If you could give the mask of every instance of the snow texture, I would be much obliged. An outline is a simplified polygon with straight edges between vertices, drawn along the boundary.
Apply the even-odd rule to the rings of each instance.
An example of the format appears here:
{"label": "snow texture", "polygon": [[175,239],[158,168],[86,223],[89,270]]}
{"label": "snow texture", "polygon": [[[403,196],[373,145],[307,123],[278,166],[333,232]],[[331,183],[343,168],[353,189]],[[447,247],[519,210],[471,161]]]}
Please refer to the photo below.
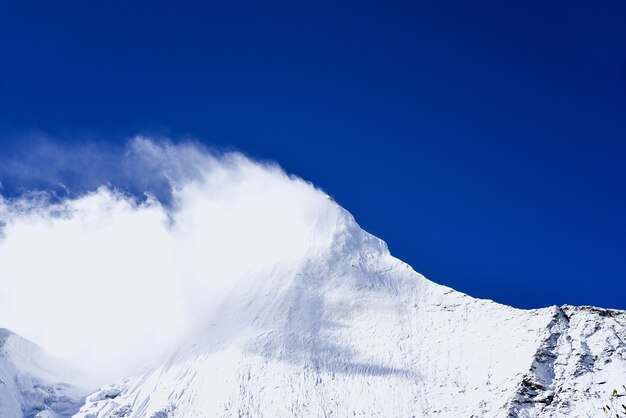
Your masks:
{"label": "snow texture", "polygon": [[51,418],[71,417],[79,408],[87,391],[83,385],[84,377],[67,366],[47,354],[38,346],[17,335],[6,329],[0,329],[0,417]]}
{"label": "snow texture", "polygon": [[0,349],[0,417],[45,417],[116,418],[269,417],[599,417],[613,389],[626,384],[626,312],[586,307],[565,306],[533,310],[521,310],[474,298],[429,281],[389,253],[385,243],[361,230],[350,214],[337,206],[330,240],[297,261],[282,264],[239,283],[166,362],[108,385],[81,399],[83,392],[51,370],[49,361],[38,347],[9,332],[1,331]]}
{"label": "snow texture", "polygon": [[215,317],[163,365],[104,387],[89,397],[77,416],[85,418],[118,417],[354,417],[527,417],[598,416],[612,389],[626,383],[626,313],[585,307],[572,307],[520,310],[468,296],[429,281],[389,254],[385,243],[361,230],[348,213],[339,208],[340,216],[331,242],[324,252],[309,255],[298,265],[280,266],[268,273],[266,280],[251,281],[230,294]]}

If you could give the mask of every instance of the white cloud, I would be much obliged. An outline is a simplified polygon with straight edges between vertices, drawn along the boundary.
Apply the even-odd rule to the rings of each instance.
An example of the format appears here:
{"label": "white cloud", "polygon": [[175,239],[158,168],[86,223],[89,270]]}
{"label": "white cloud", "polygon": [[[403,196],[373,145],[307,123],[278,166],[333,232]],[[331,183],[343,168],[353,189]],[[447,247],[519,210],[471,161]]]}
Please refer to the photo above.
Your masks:
{"label": "white cloud", "polygon": [[322,192],[300,179],[289,176],[276,166],[254,162],[240,154],[212,154],[198,146],[154,142],[145,138],[135,138],[129,145],[120,165],[133,182],[152,192],[160,187],[170,187],[172,200],[167,206],[150,197],[139,202],[108,185],[74,198],[52,203],[44,194],[31,194],[18,199],[0,201],[0,226],[4,224],[0,241],[0,326],[9,328],[40,344],[54,354],[70,360],[96,378],[104,380],[120,377],[144,362],[153,360],[172,349],[189,331],[202,325],[219,306],[219,301],[247,278],[261,280],[280,263],[291,264],[327,245],[339,214],[336,205]]}

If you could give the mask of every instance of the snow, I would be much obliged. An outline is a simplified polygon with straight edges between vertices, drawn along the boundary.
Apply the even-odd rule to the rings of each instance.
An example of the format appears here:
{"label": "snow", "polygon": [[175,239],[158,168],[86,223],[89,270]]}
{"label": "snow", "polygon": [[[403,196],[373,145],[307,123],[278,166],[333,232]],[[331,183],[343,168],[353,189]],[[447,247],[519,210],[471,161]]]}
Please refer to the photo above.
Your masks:
{"label": "snow", "polygon": [[[64,218],[47,216],[57,208],[45,208],[36,213],[42,223],[17,212],[9,223],[8,236],[23,238],[4,247],[5,255],[25,254],[20,249],[39,245],[50,261],[41,266],[21,260],[2,259],[3,270],[24,280],[2,295],[3,320],[30,326],[27,335],[41,335],[98,366],[117,358],[144,364],[142,369],[95,389],[87,387],[87,377],[42,351],[40,347],[7,330],[0,330],[0,417],[95,418],[293,417],[576,417],[599,416],[603,406],[617,400],[609,395],[626,383],[626,312],[589,307],[569,306],[522,310],[474,298],[430,281],[390,254],[384,242],[362,230],[346,211],[310,185],[270,168],[236,160],[213,169],[207,180],[176,189],[177,212],[168,215],[157,202],[134,205],[107,189],[64,204],[72,209]],[[32,294],[36,305],[56,314],[45,323],[34,308],[13,301],[9,295]],[[33,287],[57,262],[66,277]],[[165,358],[146,352],[150,344],[159,348],[174,346]],[[85,259],[72,263],[65,258],[80,247]],[[70,248],[56,238],[63,232],[72,236]],[[184,276],[184,290],[194,297],[183,299],[178,276]],[[82,289],[95,296],[69,300]],[[132,251],[148,239],[139,257]],[[31,315],[22,322],[17,312]],[[59,323],[60,317],[74,325]]]}
{"label": "snow", "polygon": [[0,417],[53,418],[70,417],[78,410],[90,388],[84,384],[85,378],[81,374],[44,352],[41,348],[6,329],[0,329]]}
{"label": "snow", "polygon": [[[255,280],[229,294],[218,313],[187,345],[178,350],[165,364],[107,387],[88,398],[77,417],[223,417],[238,416],[269,417],[294,416],[484,417],[597,416],[604,389],[615,387],[626,375],[624,313],[615,311],[611,316],[601,316],[610,311],[571,307],[521,310],[473,298],[431,282],[389,254],[384,243],[361,230],[348,213],[342,211],[331,245],[322,253],[311,254],[298,265],[280,266],[267,274],[266,280]],[[590,367],[582,353],[583,342],[597,364]]]}

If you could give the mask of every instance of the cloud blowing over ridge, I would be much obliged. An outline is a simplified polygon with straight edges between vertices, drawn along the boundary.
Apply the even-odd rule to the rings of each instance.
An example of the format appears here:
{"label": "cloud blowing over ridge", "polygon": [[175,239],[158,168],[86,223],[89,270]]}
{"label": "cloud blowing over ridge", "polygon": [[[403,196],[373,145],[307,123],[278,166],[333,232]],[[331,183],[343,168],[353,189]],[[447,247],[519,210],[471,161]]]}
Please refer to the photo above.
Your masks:
{"label": "cloud blowing over ridge", "polygon": [[[0,198],[0,324],[38,343],[55,355],[69,360],[96,378],[104,380],[123,376],[134,368],[167,353],[219,307],[220,300],[246,278],[261,279],[280,263],[296,263],[306,254],[327,246],[338,216],[337,207],[325,194],[301,179],[288,175],[277,166],[253,161],[238,153],[217,154],[192,144],[172,144],[139,137],[131,141],[121,155],[95,153],[77,159],[75,168],[67,158],[61,163],[67,172],[75,173],[83,167],[90,179],[80,192],[56,199],[48,193],[26,192],[18,196]],[[120,185],[103,180],[97,181],[96,170],[112,170],[111,178],[122,179]],[[28,166],[12,163],[8,167],[21,167],[20,177],[28,178]],[[137,191],[146,191],[144,197],[137,198]],[[64,170],[48,170],[57,174]]]}

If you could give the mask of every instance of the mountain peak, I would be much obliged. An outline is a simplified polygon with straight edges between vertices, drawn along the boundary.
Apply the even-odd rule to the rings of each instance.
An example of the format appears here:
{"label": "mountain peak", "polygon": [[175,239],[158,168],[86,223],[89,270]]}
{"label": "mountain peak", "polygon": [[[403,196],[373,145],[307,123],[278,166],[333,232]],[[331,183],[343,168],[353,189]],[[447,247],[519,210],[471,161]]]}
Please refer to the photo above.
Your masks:
{"label": "mountain peak", "polygon": [[[257,164],[238,154],[222,159],[193,154],[199,165],[175,164],[171,207],[152,199],[138,201],[106,186],[84,196],[52,204],[20,202],[28,208],[8,206],[7,234],[1,249],[0,277],[13,277],[1,305],[0,314],[10,324],[25,324],[24,333],[43,336],[56,352],[62,352],[108,382],[94,393],[82,389],[79,375],[34,344],[6,330],[1,331],[0,377],[8,390],[2,392],[0,416],[74,416],[78,418],[150,418],[327,416],[504,417],[595,416],[626,374],[626,322],[623,311],[568,306],[523,310],[472,297],[432,282],[389,253],[386,243],[361,229],[352,215],[310,184],[286,174],[276,167]],[[36,318],[29,309],[32,305],[55,316]],[[27,260],[45,258],[45,268]],[[53,280],[43,280],[51,271],[60,272]],[[170,154],[160,157],[169,169]],[[21,262],[11,254],[29,254]]]}
{"label": "mountain peak", "polygon": [[626,312],[585,306],[555,306],[542,309],[522,310],[468,296],[430,281],[390,254],[384,242],[362,230],[348,212],[333,203],[326,217],[317,219],[318,235],[301,257],[287,259],[243,276],[197,324],[183,343],[166,359],[118,381],[105,385],[90,395],[78,385],[66,384],[76,378],[39,347],[6,329],[0,329],[4,355],[0,359],[4,392],[0,416],[14,416],[19,409],[26,416],[74,416],[78,418],[128,417],[283,416],[383,416],[450,417],[465,416],[530,418],[595,415],[621,386],[626,372]]}
{"label": "mountain peak", "polygon": [[329,244],[324,250],[310,253],[296,264],[279,265],[256,280],[242,283],[226,297],[213,318],[197,331],[195,338],[161,365],[108,386],[87,399],[77,417],[144,416],[200,417],[205,416],[413,416],[550,417],[595,415],[601,407],[605,387],[617,385],[626,370],[626,357],[622,342],[626,337],[626,326],[614,318],[624,313],[586,307],[570,307],[521,310],[468,296],[425,279],[406,264],[390,255],[384,242],[362,231],[342,208]]}

